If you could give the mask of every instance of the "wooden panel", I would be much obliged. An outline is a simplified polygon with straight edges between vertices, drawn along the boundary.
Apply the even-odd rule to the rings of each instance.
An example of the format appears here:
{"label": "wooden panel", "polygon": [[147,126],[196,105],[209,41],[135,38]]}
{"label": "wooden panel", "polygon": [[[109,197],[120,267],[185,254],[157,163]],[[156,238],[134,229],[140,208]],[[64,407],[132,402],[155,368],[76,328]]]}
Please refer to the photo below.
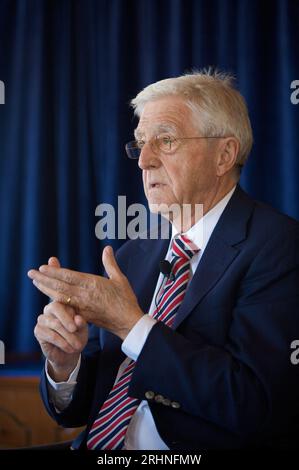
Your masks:
{"label": "wooden panel", "polygon": [[0,441],[6,447],[13,448],[19,446],[20,444],[24,446],[29,446],[32,441],[31,433],[31,429],[22,422],[12,413],[4,409],[0,408]]}
{"label": "wooden panel", "polygon": [[39,394],[39,377],[0,377],[0,448],[12,448],[33,445],[50,444],[56,442],[60,442],[74,438],[84,428],[76,429],[65,429],[57,425],[48,415],[45,409]]}

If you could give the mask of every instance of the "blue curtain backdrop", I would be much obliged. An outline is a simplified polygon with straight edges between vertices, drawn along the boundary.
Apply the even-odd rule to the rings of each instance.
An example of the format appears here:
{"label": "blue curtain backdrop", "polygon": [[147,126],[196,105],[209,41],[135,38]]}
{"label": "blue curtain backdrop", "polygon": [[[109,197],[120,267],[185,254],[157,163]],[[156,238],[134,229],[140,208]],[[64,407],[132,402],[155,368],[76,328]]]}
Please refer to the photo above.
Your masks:
{"label": "blue curtain backdrop", "polygon": [[129,100],[142,88],[151,82],[198,68],[211,65],[236,74],[238,87],[247,100],[253,125],[255,145],[242,177],[243,186],[255,197],[265,201],[294,217],[299,218],[299,106],[291,103],[291,82],[299,79],[299,4],[297,0],[264,2],[260,0],[72,0],[0,0],[0,79],[5,85],[5,104],[0,106],[0,270],[0,339],[4,341],[8,352],[28,353],[40,350],[33,336],[34,324],[47,299],[38,293],[26,276],[27,270],[46,262],[50,255],[58,255],[63,265],[74,269],[96,273],[101,271],[101,252],[105,243],[95,238],[95,207],[102,202],[116,204],[118,195],[127,195],[127,204],[144,201],[140,172],[136,164],[125,158],[124,143],[131,138],[136,123],[128,106]]}

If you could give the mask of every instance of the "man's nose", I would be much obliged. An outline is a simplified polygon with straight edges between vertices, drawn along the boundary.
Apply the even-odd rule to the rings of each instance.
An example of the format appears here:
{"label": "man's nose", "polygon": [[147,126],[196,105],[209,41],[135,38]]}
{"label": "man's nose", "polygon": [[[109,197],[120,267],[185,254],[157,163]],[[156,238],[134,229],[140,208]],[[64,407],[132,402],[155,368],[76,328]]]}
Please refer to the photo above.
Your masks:
{"label": "man's nose", "polygon": [[151,147],[150,142],[146,142],[142,148],[138,161],[138,165],[141,170],[145,170],[158,167],[161,163],[159,157],[153,152]]}

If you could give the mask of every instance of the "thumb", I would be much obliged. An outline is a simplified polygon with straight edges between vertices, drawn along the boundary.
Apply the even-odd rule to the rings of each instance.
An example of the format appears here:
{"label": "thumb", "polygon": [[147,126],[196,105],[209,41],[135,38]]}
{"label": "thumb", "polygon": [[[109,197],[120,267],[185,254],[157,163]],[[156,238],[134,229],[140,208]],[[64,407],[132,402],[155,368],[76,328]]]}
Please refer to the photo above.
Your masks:
{"label": "thumb", "polygon": [[59,261],[58,258],[54,257],[50,257],[48,261],[48,265],[54,267],[60,268],[61,266]]}
{"label": "thumb", "polygon": [[115,258],[113,250],[111,246],[106,246],[103,251],[102,258],[103,264],[106,271],[110,279],[116,279],[123,275],[119,267]]}

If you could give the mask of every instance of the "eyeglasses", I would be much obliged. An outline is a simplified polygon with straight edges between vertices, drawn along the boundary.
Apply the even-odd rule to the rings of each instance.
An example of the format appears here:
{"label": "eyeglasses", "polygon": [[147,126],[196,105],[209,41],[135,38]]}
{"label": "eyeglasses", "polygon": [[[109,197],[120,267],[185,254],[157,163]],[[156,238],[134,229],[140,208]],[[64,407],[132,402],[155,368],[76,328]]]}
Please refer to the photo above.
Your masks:
{"label": "eyeglasses", "polygon": [[215,139],[224,138],[228,136],[205,136],[187,137],[177,138],[172,136],[166,135],[161,136],[156,136],[151,139],[147,142],[143,140],[137,140],[128,142],[125,146],[126,151],[127,155],[130,159],[138,159],[145,144],[149,143],[154,154],[158,154],[160,152],[164,154],[172,154],[176,152],[180,144],[180,141],[186,140],[197,139]]}

